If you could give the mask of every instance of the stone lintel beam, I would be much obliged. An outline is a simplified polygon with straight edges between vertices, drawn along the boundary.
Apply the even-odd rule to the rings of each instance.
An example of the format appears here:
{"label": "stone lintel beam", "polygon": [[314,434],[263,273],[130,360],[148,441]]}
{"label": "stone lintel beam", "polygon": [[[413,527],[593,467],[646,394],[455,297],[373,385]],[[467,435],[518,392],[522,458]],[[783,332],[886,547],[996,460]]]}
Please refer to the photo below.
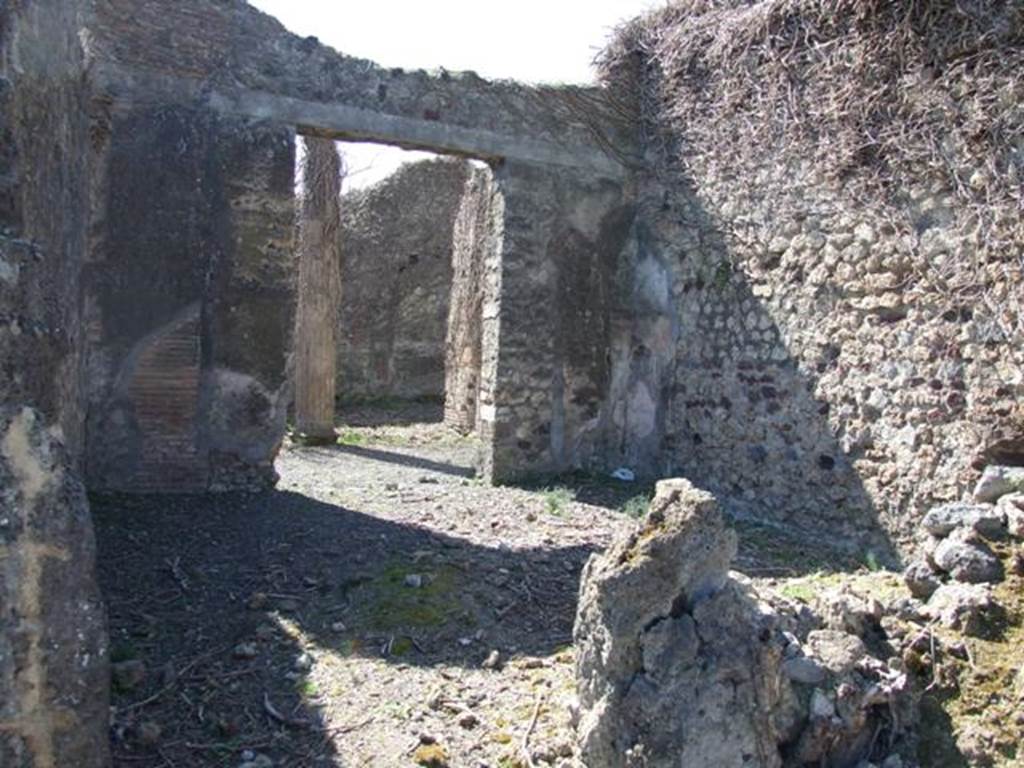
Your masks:
{"label": "stone lintel beam", "polygon": [[219,113],[293,125],[298,133],[355,142],[372,142],[479,159],[494,164],[507,159],[534,164],[583,169],[600,176],[616,179],[624,178],[628,170],[622,163],[599,149],[578,144],[560,143],[423,119],[410,118],[334,102],[317,102],[249,89],[212,87],[208,81],[157,73],[134,71],[121,65],[105,62],[93,70],[95,82],[111,91],[115,98],[126,97],[132,101],[157,101],[163,96],[179,102],[188,101],[205,104]]}

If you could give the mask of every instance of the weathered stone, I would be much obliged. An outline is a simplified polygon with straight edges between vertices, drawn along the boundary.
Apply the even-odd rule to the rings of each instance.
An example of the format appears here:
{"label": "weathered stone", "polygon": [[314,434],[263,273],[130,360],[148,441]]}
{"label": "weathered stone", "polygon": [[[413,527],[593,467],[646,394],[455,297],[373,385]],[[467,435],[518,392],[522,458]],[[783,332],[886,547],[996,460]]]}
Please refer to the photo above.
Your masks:
{"label": "weathered stone", "polygon": [[452,284],[445,347],[445,422],[463,432],[478,431],[482,405],[493,410],[493,396],[484,379],[484,340],[487,339],[488,358],[493,354],[499,303],[500,259],[504,203],[494,183],[493,174],[489,168],[474,168],[466,184],[454,223],[452,262]]}
{"label": "weathered stone", "polygon": [[1024,494],[1010,494],[1001,497],[997,505],[998,509],[1006,519],[1006,525],[1008,534],[1016,539],[1024,538]]}
{"label": "weathered stone", "polygon": [[805,685],[818,685],[825,681],[827,673],[824,667],[813,659],[805,657],[797,657],[784,660],[783,672],[793,682]]}
{"label": "weathered stone", "polygon": [[85,322],[81,275],[87,261],[89,234],[86,215],[91,203],[90,118],[86,53],[80,31],[92,4],[83,0],[31,0],[0,4],[0,765],[16,768],[52,768],[57,765],[102,768],[108,765],[109,679],[105,615],[94,574],[95,547],[87,500],[80,480],[84,431]]}
{"label": "weathered stone", "polygon": [[[277,479],[272,465],[284,433],[288,389],[286,376],[293,315],[294,131],[282,126],[241,121],[221,121],[190,103],[155,106],[144,100],[112,116],[109,131],[95,148],[101,198],[93,210],[97,232],[86,280],[88,321],[96,330],[90,343],[88,478],[91,489],[190,491],[265,488]],[[176,146],[175,162],[167,162],[168,146]],[[141,166],[151,169],[143,175],[132,171]]]}
{"label": "weathered stone", "polygon": [[1003,569],[1000,560],[971,531],[960,529],[939,543],[934,552],[933,557],[936,566],[957,581],[971,583],[997,582],[1003,579]]}
{"label": "weathered stone", "polygon": [[822,617],[827,627],[860,636],[865,636],[877,626],[882,617],[883,609],[878,601],[870,597],[865,597],[840,587],[839,589],[829,590],[816,601],[819,606]]}
{"label": "weathered stone", "polygon": [[837,676],[848,675],[862,659],[868,655],[867,649],[859,637],[846,632],[826,629],[813,631],[809,633],[806,646],[807,653],[833,674]]}
{"label": "weathered stone", "polygon": [[942,583],[939,577],[929,564],[923,560],[914,560],[904,571],[903,575],[904,581],[913,596],[925,600],[929,598]]}
{"label": "weathered stone", "polygon": [[940,586],[930,598],[924,609],[926,615],[948,627],[972,636],[978,636],[984,634],[989,625],[998,615],[998,607],[988,586],[979,584],[950,583]]}
{"label": "weathered stone", "polygon": [[984,471],[974,490],[973,497],[976,502],[996,502],[1003,496],[1013,493],[1024,492],[1024,467],[988,466]]}
{"label": "weathered stone", "polygon": [[[579,730],[583,758],[591,768],[632,765],[664,766],[685,764],[727,766],[749,765],[749,755],[758,755],[762,766],[780,765],[778,717],[789,704],[780,669],[783,641],[766,616],[759,614],[754,597],[728,578],[728,566],[736,548],[735,536],[725,528],[714,498],[681,480],[661,481],[641,529],[612,545],[605,555],[592,557],[584,571],[575,635],[578,652],[577,670],[581,715]],[[703,671],[713,658],[716,671],[711,677]]]}
{"label": "weathered stone", "polygon": [[1004,528],[1003,515],[991,504],[955,502],[930,509],[922,521],[922,527],[931,535],[938,538],[944,537],[961,527],[972,527],[985,536],[997,536]]}
{"label": "weathered stone", "polygon": [[5,765],[45,768],[61,765],[101,768],[108,764],[107,743],[109,672],[107,660],[106,621],[95,578],[93,534],[84,490],[74,474],[63,448],[37,411],[0,405],[0,604],[4,609],[0,617],[0,734],[0,761]]}

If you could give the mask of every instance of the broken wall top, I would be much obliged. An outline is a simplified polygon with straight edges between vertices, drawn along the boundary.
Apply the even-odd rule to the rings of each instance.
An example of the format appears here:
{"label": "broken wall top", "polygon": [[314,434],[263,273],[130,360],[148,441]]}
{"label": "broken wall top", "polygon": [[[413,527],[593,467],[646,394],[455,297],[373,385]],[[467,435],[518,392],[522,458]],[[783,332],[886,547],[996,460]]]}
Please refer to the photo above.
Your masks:
{"label": "broken wall top", "polygon": [[315,39],[290,34],[279,22],[241,1],[177,0],[172,4],[157,0],[98,0],[93,54],[99,64],[96,74],[111,90],[153,97],[158,90],[206,100],[216,108],[295,124],[301,132],[318,133],[341,139],[378,141],[494,160],[507,156],[535,162],[587,167],[617,176],[623,174],[622,161],[605,148],[630,146],[632,120],[624,119],[602,89],[574,87],[532,87],[512,82],[489,82],[472,73],[426,72],[383,68],[370,62],[340,54]]}

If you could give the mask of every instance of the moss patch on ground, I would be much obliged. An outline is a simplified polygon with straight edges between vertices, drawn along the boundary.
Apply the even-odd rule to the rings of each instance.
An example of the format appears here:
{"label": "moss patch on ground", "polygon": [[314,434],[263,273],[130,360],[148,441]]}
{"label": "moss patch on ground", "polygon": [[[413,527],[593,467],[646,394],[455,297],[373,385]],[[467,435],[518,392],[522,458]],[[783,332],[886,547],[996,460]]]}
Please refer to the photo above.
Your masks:
{"label": "moss patch on ground", "polygon": [[1008,574],[1006,580],[994,588],[994,598],[1005,610],[1005,616],[986,634],[987,638],[965,638],[949,630],[936,630],[944,648],[963,641],[969,654],[966,660],[958,659],[947,653],[941,654],[938,660],[956,684],[925,692],[922,701],[922,734],[919,758],[922,764],[939,768],[957,768],[968,765],[982,765],[1003,768],[1024,766],[1024,577],[1010,572],[1011,546],[997,544],[993,548],[1003,556]]}
{"label": "moss patch on ground", "polygon": [[[467,592],[462,582],[462,572],[451,565],[430,567],[425,564],[392,563],[379,575],[362,585],[352,593],[355,614],[365,628],[385,632],[437,628],[450,622],[463,621],[472,616],[472,606],[462,599]],[[410,586],[407,577],[420,577],[421,586]],[[399,649],[409,650],[403,644]]]}

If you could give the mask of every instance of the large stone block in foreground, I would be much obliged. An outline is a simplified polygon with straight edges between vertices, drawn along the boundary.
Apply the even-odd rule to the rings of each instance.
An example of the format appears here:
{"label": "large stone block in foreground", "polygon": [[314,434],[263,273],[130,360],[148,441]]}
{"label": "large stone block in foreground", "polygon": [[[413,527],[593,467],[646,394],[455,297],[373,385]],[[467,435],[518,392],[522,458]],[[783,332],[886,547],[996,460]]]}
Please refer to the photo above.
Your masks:
{"label": "large stone block in foreground", "polygon": [[0,408],[0,766],[15,768],[99,768],[109,763],[106,733],[108,716],[107,695],[108,675],[105,615],[94,574],[95,548],[84,489],[69,469],[63,447],[35,410],[10,406]]}
{"label": "large stone block in foreground", "polygon": [[606,554],[592,558],[584,569],[575,635],[578,652],[577,680],[581,710],[580,737],[585,763],[591,768],[619,766],[715,766],[719,768],[781,765],[779,727],[789,709],[781,673],[781,649],[769,617],[757,612],[755,600],[727,576],[736,548],[736,535],[726,528],[715,498],[684,480],[661,481],[643,527],[615,543]]}
{"label": "large stone block in foreground", "polygon": [[831,629],[833,615],[843,615],[842,591],[817,615],[796,612],[786,598],[758,592],[740,575],[727,571],[737,548],[735,534],[726,528],[716,498],[683,480],[662,480],[642,526],[620,538],[605,554],[592,557],[584,570],[575,634],[580,712],[579,739],[587,768],[795,768],[809,765],[850,768],[872,761],[883,764],[899,737],[913,727],[914,711],[907,696],[908,679],[898,659],[895,666],[872,655],[861,637],[851,633],[849,626]]}

